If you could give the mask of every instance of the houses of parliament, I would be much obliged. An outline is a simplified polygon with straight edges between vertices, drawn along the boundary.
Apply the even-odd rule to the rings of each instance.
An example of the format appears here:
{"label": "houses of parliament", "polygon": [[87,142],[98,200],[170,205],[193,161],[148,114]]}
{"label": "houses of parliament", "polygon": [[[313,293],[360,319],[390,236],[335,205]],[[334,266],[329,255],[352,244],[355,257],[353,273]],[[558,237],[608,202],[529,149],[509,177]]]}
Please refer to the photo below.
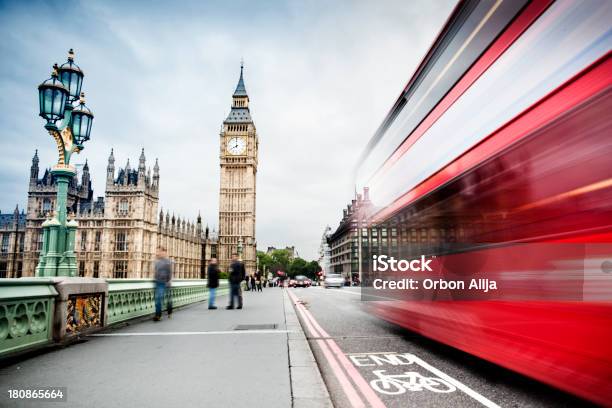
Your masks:
{"label": "houses of parliament", "polygon": [[[216,233],[203,226],[201,216],[194,222],[159,209],[160,168],[156,159],[152,172],[146,165],[146,158],[143,148],[136,167],[132,168],[128,159],[126,167],[116,168],[114,153],[111,149],[106,170],[105,196],[94,198],[91,177],[87,161],[83,167],[80,179],[75,175],[69,186],[68,199],[69,212],[78,222],[75,249],[79,276],[107,278],[149,278],[153,276],[153,264],[157,246],[164,246],[175,263],[175,278],[203,278],[208,260],[216,254]],[[56,181],[47,168],[40,177],[39,158],[35,152],[30,169],[27,206],[26,211],[17,209],[11,214],[0,214],[0,277],[34,276],[42,243],[42,224],[55,207],[56,191]]]}
{"label": "houses of parliament", "polygon": [[[68,211],[78,224],[75,246],[78,275],[83,277],[116,278],[152,278],[154,273],[153,263],[157,246],[164,246],[174,263],[174,278],[204,278],[207,265],[211,257],[218,257],[221,270],[227,270],[233,253],[240,254],[248,273],[254,272],[256,267],[255,215],[256,211],[256,180],[259,140],[251,114],[241,65],[240,76],[232,98],[230,113],[224,121],[220,135],[220,151],[219,232],[209,230],[208,226],[204,226],[200,216],[194,221],[163,211],[159,205],[160,167],[156,159],[151,171],[143,150],[133,168],[128,160],[124,167],[116,167],[114,153],[111,149],[106,170],[105,196],[94,198],[89,165],[85,162],[79,178],[75,175],[68,188]],[[56,181],[48,168],[41,173],[37,151],[30,166],[27,206],[24,212],[17,207],[12,213],[0,213],[0,278],[34,276],[43,240],[42,224],[55,209]]]}

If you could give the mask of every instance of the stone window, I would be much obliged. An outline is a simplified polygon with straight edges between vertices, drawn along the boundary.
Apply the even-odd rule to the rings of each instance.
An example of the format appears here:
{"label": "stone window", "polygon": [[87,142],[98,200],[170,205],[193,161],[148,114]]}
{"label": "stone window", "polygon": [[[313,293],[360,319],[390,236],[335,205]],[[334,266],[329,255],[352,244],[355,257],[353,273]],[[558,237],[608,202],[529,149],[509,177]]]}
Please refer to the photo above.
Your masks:
{"label": "stone window", "polygon": [[37,233],[35,233],[35,240],[34,244],[35,248],[36,251],[40,251],[42,249],[43,241],[43,232],[41,231]]}
{"label": "stone window", "polygon": [[42,212],[45,214],[52,211],[52,204],[50,199],[45,198],[43,201]]}
{"label": "stone window", "polygon": [[100,251],[101,247],[101,231],[96,231],[95,234],[94,247],[94,251]]}
{"label": "stone window", "polygon": [[123,252],[128,250],[127,239],[127,233],[124,231],[117,231],[116,234],[115,250]]}
{"label": "stone window", "polygon": [[1,252],[4,253],[8,253],[9,247],[9,243],[10,235],[7,233],[3,234],[2,233]]}
{"label": "stone window", "polygon": [[87,231],[83,231],[81,232],[80,249],[83,253],[84,252],[86,251],[87,235]]}
{"label": "stone window", "polygon": [[116,278],[127,278],[127,261],[124,260],[114,261],[114,268],[113,277]]}
{"label": "stone window", "polygon": [[127,215],[129,210],[129,204],[127,199],[123,199],[119,202],[118,207],[118,213],[121,215]]}

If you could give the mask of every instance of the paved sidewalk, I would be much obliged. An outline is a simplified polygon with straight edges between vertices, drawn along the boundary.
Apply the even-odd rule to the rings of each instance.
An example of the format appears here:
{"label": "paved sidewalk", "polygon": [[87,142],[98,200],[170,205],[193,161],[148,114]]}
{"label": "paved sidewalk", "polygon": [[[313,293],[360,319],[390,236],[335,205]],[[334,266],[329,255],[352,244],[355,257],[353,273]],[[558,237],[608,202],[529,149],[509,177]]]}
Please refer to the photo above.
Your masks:
{"label": "paved sidewalk", "polygon": [[[143,321],[90,336],[84,342],[33,357],[16,364],[0,369],[0,407],[44,407],[50,403],[7,400],[7,388],[67,387],[68,403],[58,404],[64,407],[217,407],[308,407],[331,406],[329,397],[293,309],[282,288],[267,288],[261,293],[244,292],[245,308],[241,310],[225,310],[227,295],[218,299],[219,310],[208,310],[205,302],[177,310],[169,321],[165,316],[162,322]],[[275,328],[248,326],[239,331],[241,325],[276,325]]]}

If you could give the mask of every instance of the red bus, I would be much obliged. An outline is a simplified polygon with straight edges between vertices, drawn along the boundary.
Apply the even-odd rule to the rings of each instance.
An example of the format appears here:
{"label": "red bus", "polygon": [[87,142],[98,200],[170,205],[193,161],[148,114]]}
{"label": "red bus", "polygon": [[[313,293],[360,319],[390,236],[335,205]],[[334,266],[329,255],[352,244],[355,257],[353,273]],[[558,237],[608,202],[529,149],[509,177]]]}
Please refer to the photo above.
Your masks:
{"label": "red bus", "polygon": [[612,403],[612,58],[612,4],[609,0],[505,1],[460,1],[433,44],[364,151],[356,171],[356,186],[368,188],[375,209],[368,217],[368,227],[359,233],[364,289],[371,285],[372,255],[386,254],[405,259],[423,255],[436,258],[435,277],[445,280],[487,279],[497,282],[498,290],[484,291],[419,290],[368,303],[372,311],[387,320],[431,338],[603,405]]}

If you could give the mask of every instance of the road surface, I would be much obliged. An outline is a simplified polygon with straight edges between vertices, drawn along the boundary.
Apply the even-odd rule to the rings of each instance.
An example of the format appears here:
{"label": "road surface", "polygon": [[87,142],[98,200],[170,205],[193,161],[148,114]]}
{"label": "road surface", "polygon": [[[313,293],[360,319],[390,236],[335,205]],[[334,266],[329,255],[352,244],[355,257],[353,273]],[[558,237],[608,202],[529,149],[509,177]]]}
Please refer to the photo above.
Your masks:
{"label": "road surface", "polygon": [[[335,406],[340,408],[356,406],[419,407],[566,407],[589,406],[586,402],[465,353],[433,341],[389,323],[367,313],[361,300],[359,288],[325,289],[321,287],[289,289],[293,300],[298,303],[298,314]],[[389,374],[401,376],[389,378]]]}

